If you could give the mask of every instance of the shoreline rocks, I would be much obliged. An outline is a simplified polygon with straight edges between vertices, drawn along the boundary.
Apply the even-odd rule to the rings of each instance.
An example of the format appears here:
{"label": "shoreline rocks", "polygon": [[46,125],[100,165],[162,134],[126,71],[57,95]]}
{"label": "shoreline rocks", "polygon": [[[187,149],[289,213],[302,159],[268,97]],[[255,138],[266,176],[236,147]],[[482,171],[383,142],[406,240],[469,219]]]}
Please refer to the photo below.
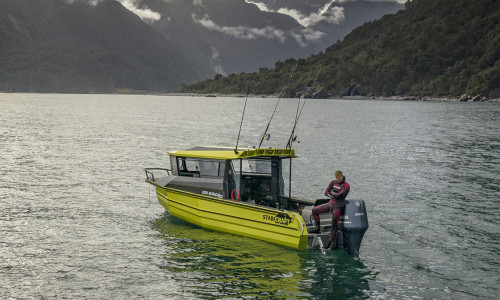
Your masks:
{"label": "shoreline rocks", "polygon": [[[500,98],[489,98],[483,95],[477,95],[473,96],[465,94],[459,97],[455,96],[361,96],[363,95],[348,96],[334,95],[336,96],[327,95],[324,90],[320,90],[315,93],[296,94],[292,93],[285,93],[281,98],[298,98],[301,96],[305,98],[324,99],[326,100],[331,99],[356,100],[370,100],[393,101],[435,101],[458,102],[500,102]],[[181,96],[204,97],[245,97],[245,94],[222,94],[214,93],[208,94],[200,93],[202,94],[190,93],[167,93],[158,95],[171,96]],[[248,97],[271,98],[276,98],[280,95],[271,95],[249,94]]]}
{"label": "shoreline rocks", "polygon": [[391,96],[387,97],[383,96],[342,96],[344,97],[338,96],[339,99],[356,100],[380,100],[403,101],[435,101],[458,102],[500,102],[500,98],[496,98],[492,99],[487,97],[483,95],[477,95],[473,96],[469,95],[463,95],[459,97],[453,96]]}

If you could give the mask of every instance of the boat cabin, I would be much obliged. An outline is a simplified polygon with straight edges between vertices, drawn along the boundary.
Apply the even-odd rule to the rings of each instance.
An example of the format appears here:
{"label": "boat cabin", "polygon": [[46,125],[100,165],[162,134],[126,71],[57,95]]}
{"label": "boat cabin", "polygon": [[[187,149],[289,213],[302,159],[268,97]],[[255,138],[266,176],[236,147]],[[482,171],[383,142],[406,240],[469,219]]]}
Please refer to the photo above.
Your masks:
{"label": "boat cabin", "polygon": [[283,209],[289,209],[292,204],[291,197],[291,159],[296,157],[293,149],[276,149],[270,148],[258,149],[247,148],[235,150],[234,148],[214,147],[197,147],[183,151],[175,151],[169,152],[172,177],[165,186],[198,194],[236,201],[241,201],[251,204],[261,205]]}

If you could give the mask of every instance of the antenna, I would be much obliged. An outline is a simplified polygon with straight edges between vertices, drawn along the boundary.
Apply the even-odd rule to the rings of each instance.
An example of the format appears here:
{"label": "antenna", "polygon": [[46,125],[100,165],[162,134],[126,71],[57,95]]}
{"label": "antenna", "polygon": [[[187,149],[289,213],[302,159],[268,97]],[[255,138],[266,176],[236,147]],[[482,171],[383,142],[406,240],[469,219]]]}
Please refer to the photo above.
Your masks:
{"label": "antenna", "polygon": [[[260,148],[263,142],[264,138],[268,137],[267,138],[267,140],[269,139],[270,135],[267,134],[271,121],[275,113],[281,99],[283,95],[283,89],[282,89],[277,102],[275,106],[272,114],[270,118],[266,128],[259,144],[258,148]],[[288,85],[293,76],[293,74],[297,66],[298,62],[298,60],[295,65],[292,69],[285,85],[285,88],[289,86]]]}
{"label": "antenna", "polygon": [[[286,148],[287,148],[291,149],[292,147],[293,142],[296,140],[296,136],[294,136],[294,133],[298,122],[302,112],[307,100],[307,98],[305,98],[301,108],[300,107],[300,112],[299,110],[301,99],[300,97],[299,99],[297,109],[296,116],[293,128],[290,136],[287,143]],[[313,85],[313,89],[317,88],[316,87],[318,78],[321,71],[321,66],[320,66],[316,75],[316,77]]]}
{"label": "antenna", "polygon": [[241,120],[240,125],[237,141],[236,146],[234,150],[234,151],[237,155],[238,151],[237,150],[240,136],[243,120],[245,112],[248,97],[249,91],[249,87],[247,83],[247,88],[245,102],[243,111]]}

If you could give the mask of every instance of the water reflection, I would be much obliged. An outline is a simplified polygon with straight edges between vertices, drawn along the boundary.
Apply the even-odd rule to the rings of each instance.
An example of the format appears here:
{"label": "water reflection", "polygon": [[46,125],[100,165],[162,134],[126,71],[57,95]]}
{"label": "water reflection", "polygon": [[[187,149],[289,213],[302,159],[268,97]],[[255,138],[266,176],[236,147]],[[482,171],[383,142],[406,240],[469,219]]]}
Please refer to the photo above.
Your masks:
{"label": "water reflection", "polygon": [[305,288],[314,299],[348,299],[369,298],[368,292],[370,288],[368,280],[373,276],[369,270],[365,267],[362,261],[354,260],[347,252],[339,250],[333,251],[326,254],[321,254],[321,252],[311,250],[307,252],[308,259],[303,266],[303,271],[305,280],[300,284]]}
{"label": "water reflection", "polygon": [[203,229],[185,222],[165,213],[162,218],[155,220],[152,225],[164,241],[160,267],[169,279],[176,280],[186,294],[204,298],[239,297],[275,298],[326,299],[343,297],[354,298],[363,298],[369,289],[368,278],[370,274],[361,261],[356,261],[344,251],[336,251],[324,254],[317,250],[299,251],[261,241]]}
{"label": "water reflection", "polygon": [[162,254],[163,262],[160,267],[170,274],[190,293],[200,296],[217,298],[223,296],[241,297],[242,295],[258,297],[272,296],[275,292],[286,297],[294,297],[299,296],[298,283],[301,279],[300,266],[300,258],[296,251],[291,250],[260,241],[203,229],[175,218],[166,213],[163,218],[156,220],[153,224],[153,228],[157,230],[164,239],[165,250]]}

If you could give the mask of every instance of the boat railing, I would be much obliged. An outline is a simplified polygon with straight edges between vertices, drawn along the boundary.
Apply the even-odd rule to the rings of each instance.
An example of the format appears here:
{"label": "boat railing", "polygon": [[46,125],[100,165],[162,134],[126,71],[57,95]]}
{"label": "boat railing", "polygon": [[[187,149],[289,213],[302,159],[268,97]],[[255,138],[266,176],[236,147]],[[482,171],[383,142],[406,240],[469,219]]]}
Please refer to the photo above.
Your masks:
{"label": "boat railing", "polygon": [[155,177],[153,171],[166,171],[168,176],[172,175],[171,174],[171,169],[161,168],[145,168],[144,170],[146,174],[146,180],[149,181],[155,182]]}

